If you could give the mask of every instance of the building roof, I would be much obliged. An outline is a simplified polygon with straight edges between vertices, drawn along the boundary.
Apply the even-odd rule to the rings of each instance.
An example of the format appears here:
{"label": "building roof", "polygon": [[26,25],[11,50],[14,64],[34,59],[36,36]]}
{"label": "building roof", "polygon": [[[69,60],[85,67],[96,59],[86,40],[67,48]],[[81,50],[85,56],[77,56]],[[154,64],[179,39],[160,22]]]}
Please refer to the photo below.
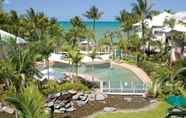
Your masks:
{"label": "building roof", "polygon": [[[155,27],[159,27],[162,28],[158,30],[165,32],[170,32],[171,30],[172,29],[166,26],[164,26],[164,21],[167,19],[175,18],[176,19],[176,23],[174,28],[173,30],[180,32],[186,32],[186,26],[185,26],[178,21],[181,21],[186,22],[186,12],[180,12],[173,14],[168,13],[166,12],[162,12],[162,13],[156,16],[152,17],[152,19],[145,19],[145,22],[149,28]],[[134,26],[138,26],[142,25],[140,23],[136,23],[135,25],[134,23]]]}
{"label": "building roof", "polygon": [[20,37],[16,37],[16,36],[12,34],[7,32],[0,29],[0,38],[1,36],[2,40],[5,40],[9,38],[16,39],[16,43],[19,44],[23,44],[27,43],[24,39]]}

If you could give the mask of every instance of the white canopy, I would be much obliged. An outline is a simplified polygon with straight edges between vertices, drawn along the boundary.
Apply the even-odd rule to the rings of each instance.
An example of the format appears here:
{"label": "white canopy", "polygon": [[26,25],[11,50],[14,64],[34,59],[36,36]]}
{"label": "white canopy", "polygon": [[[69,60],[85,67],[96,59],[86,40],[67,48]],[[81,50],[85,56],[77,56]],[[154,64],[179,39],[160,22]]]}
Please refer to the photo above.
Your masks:
{"label": "white canopy", "polygon": [[9,39],[7,38],[11,38],[16,39],[16,43],[19,44],[23,44],[27,43],[25,40],[20,37],[16,37],[15,35],[11,34],[0,29],[0,37],[4,40]]}

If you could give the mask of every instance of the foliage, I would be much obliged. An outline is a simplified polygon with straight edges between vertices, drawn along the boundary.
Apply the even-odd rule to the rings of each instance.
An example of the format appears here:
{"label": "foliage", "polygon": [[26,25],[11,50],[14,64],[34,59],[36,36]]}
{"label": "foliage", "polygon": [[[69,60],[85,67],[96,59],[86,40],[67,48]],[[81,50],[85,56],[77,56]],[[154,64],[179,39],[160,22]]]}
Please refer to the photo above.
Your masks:
{"label": "foliage", "polygon": [[130,31],[131,31],[133,27],[133,23],[134,25],[136,18],[135,20],[135,15],[126,11],[127,10],[123,10],[120,12],[120,16],[117,16],[116,19],[118,21],[121,23],[121,30],[125,32],[127,32],[127,37],[129,41],[130,35]]}
{"label": "foliage", "polygon": [[47,115],[44,110],[44,99],[42,95],[39,91],[37,87],[31,84],[32,85],[26,86],[28,87],[23,88],[20,94],[20,96],[11,96],[7,98],[7,101],[11,103],[11,104],[15,106],[15,107],[19,112],[20,113],[19,116],[21,118],[46,118],[47,116]]}
{"label": "foliage", "polygon": [[145,20],[147,18],[151,18],[151,7],[152,7],[149,1],[147,0],[137,0],[137,3],[134,3],[133,6],[132,12],[135,14],[141,23],[142,36],[142,40],[141,44],[144,44],[145,42],[145,36],[146,30],[145,32],[146,27]]}
{"label": "foliage", "polygon": [[58,84],[56,81],[50,80],[44,85],[44,86],[42,90],[42,91],[44,94],[48,94],[57,92],[61,92],[67,90],[72,90],[83,91],[87,91],[88,89],[86,86],[80,83],[72,83],[66,82],[62,84]]}

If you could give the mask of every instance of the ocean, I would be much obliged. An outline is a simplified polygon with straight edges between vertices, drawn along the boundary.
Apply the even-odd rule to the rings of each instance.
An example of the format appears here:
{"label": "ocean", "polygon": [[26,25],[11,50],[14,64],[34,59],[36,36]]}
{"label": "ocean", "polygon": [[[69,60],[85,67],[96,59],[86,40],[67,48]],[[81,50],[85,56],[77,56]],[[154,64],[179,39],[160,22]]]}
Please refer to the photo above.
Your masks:
{"label": "ocean", "polygon": [[[99,38],[103,37],[103,34],[108,31],[115,31],[119,30],[120,26],[120,23],[116,21],[97,21],[95,25],[96,29],[96,39],[99,40]],[[59,25],[66,31],[67,31],[72,27],[69,21],[62,21],[58,23],[60,24]],[[83,23],[89,28],[92,28],[92,22],[88,21]]]}

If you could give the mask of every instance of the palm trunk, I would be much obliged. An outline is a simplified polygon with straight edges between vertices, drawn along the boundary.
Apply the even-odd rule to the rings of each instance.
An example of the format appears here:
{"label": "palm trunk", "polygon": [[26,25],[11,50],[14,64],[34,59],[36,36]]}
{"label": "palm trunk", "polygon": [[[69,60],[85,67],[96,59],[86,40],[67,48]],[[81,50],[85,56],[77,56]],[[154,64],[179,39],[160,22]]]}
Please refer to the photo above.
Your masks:
{"label": "palm trunk", "polygon": [[76,65],[76,81],[78,81],[78,63],[76,63],[75,67]]}
{"label": "palm trunk", "polygon": [[[95,33],[93,37],[95,42],[95,46],[97,42],[96,39],[96,30],[95,26],[96,24],[96,20],[94,18],[93,23],[93,30]],[[96,45],[96,47],[97,47],[97,46]]]}
{"label": "palm trunk", "polygon": [[94,80],[94,59],[92,59],[92,80]]}
{"label": "palm trunk", "polygon": [[48,73],[47,71],[48,77],[48,81],[50,79],[49,76],[49,61],[47,57],[47,69]]}

